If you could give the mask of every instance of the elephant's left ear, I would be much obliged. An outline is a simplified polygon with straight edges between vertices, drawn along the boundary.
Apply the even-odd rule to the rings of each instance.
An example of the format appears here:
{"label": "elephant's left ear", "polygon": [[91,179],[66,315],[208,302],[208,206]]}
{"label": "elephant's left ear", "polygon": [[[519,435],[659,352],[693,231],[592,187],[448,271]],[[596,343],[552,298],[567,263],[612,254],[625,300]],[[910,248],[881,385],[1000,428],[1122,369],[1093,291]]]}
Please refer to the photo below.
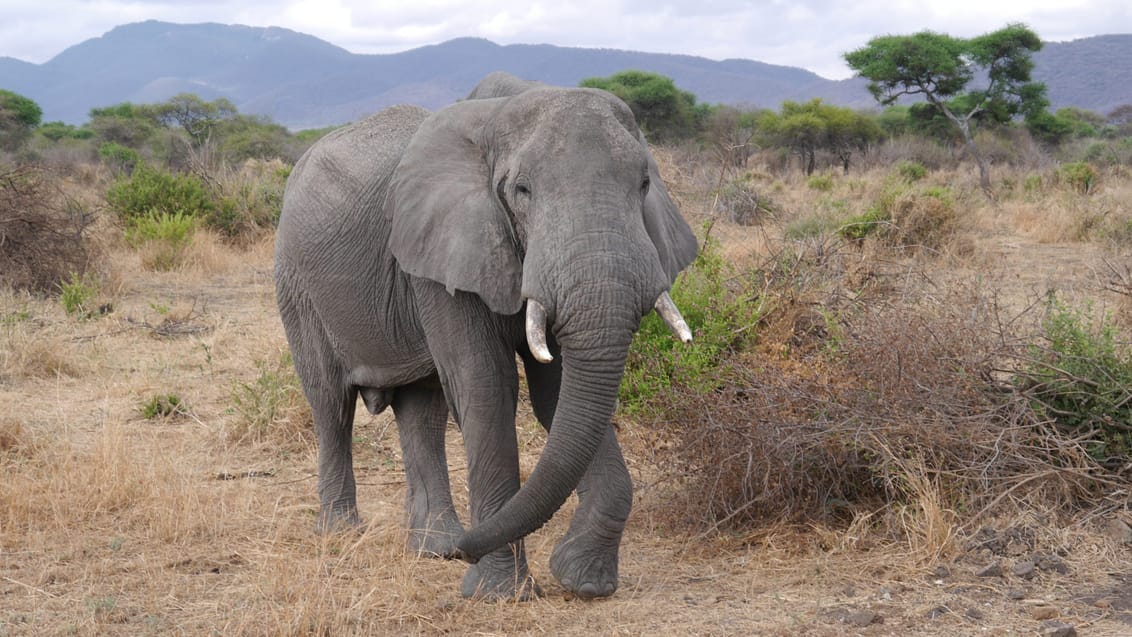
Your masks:
{"label": "elephant's left ear", "polygon": [[656,163],[649,152],[649,169],[651,186],[644,204],[644,218],[646,230],[656,249],[665,273],[670,283],[674,282],[677,275],[695,259],[698,251],[698,242],[693,232],[666,191]]}
{"label": "elephant's left ear", "polygon": [[388,203],[392,220],[390,247],[401,268],[410,274],[442,283],[450,293],[460,290],[476,294],[496,313],[513,314],[521,309],[521,263],[504,215],[498,208],[492,193],[490,172],[480,137],[484,124],[499,105],[500,99],[461,101],[438,112],[423,123],[405,150],[392,178]]}

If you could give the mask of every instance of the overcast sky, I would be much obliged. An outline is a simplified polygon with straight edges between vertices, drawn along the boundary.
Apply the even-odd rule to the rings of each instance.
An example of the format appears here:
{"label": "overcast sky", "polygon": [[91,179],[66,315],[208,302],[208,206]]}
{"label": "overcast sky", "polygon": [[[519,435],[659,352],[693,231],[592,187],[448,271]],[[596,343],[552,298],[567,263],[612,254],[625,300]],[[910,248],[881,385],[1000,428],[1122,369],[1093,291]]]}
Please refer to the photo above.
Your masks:
{"label": "overcast sky", "polygon": [[840,54],[864,45],[870,37],[883,34],[906,34],[928,29],[968,38],[1014,22],[1024,22],[1046,41],[1062,41],[1101,34],[1132,33],[1132,3],[1128,0],[837,0],[576,0],[0,0],[0,55],[42,64],[69,46],[104,33],[117,25],[150,19],[184,23],[207,22],[284,27],[310,34],[357,53],[391,53],[463,36],[480,36],[499,43],[546,43],[563,46],[597,47],[698,55],[714,59],[741,58],[805,68],[835,80],[851,75]]}

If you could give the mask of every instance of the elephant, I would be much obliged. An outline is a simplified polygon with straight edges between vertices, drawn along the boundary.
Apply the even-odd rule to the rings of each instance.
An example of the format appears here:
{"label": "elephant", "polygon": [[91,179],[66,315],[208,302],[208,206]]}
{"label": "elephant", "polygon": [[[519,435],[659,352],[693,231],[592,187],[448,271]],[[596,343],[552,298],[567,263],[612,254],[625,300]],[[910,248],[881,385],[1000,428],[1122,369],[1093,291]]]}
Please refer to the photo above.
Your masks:
{"label": "elephant", "polygon": [[[371,414],[392,407],[403,455],[409,550],[468,562],[460,593],[472,598],[525,599],[541,593],[529,572],[522,539],[546,523],[576,490],[579,501],[568,529],[549,559],[551,572],[565,589],[582,598],[610,596],[616,591],[619,546],[632,501],[632,484],[611,423],[630,342],[644,315],[655,308],[684,342],[692,335],[668,294],[677,274],[696,257],[698,242],[667,192],[634,116],[624,102],[602,90],[546,86],[494,73],[467,98],[432,113],[415,106],[395,106],[324,136],[299,159],[287,181],[274,254],[277,304],[302,389],[311,406],[318,449],[318,531],[327,532],[359,525],[351,444],[357,397]],[[516,429],[520,361],[535,417],[548,431],[545,447],[528,479],[520,485]],[[452,502],[444,440],[449,413],[461,431],[466,457],[471,526],[465,531]]]}

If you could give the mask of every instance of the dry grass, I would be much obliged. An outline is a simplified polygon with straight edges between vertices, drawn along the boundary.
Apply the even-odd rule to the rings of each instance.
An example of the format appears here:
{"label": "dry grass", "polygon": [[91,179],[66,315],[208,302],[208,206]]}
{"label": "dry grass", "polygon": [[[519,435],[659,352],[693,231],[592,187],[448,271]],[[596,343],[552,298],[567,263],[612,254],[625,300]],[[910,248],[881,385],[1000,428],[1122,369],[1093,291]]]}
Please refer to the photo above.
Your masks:
{"label": "dry grass", "polygon": [[[782,212],[759,227],[717,223],[711,230],[730,260],[755,265],[790,254],[764,273],[794,293],[763,321],[759,350],[741,359],[743,372],[721,393],[691,400],[666,418],[675,428],[624,420],[620,433],[639,494],[623,546],[620,589],[613,599],[592,603],[567,598],[548,573],[549,554],[570,518],[566,509],[529,540],[532,569],[547,595],[528,604],[489,604],[460,600],[457,589],[464,565],[407,555],[402,526],[404,487],[396,429],[389,415],[357,414],[355,450],[364,532],[321,538],[312,533],[316,513],[315,458],[307,413],[284,363],[286,347],[273,299],[270,238],[239,250],[203,233],[181,269],[152,273],[122,241],[108,239],[110,258],[100,287],[114,311],[85,321],[67,317],[56,301],[7,291],[0,294],[0,635],[648,634],[873,635],[1034,634],[1040,625],[1006,590],[1018,586],[1090,635],[1128,634],[1121,610],[1080,600],[1114,586],[1107,573],[1126,570],[1130,547],[1099,532],[1107,518],[1128,514],[1116,489],[1091,490],[1086,464],[1066,462],[1053,474],[1034,473],[1011,454],[1021,446],[1053,444],[1009,428],[985,437],[960,408],[996,404],[979,396],[959,372],[990,363],[1002,350],[994,330],[979,331],[991,315],[990,278],[1000,290],[1000,319],[1007,322],[1048,286],[1121,297],[1121,271],[1110,275],[1113,292],[1087,277],[1103,272],[1101,238],[1090,244],[1039,243],[1015,223],[1022,198],[996,205],[963,198],[956,235],[975,234],[979,251],[970,256],[956,249],[909,255],[875,244],[853,247],[825,234],[796,241],[783,239],[782,229],[805,214],[858,214],[881,194],[886,170],[836,177],[830,193],[808,189],[802,177],[750,167]],[[1043,573],[1031,580],[974,578],[986,559],[1010,559],[970,544],[981,527],[1026,529],[1027,551],[1062,553],[1070,575]],[[723,482],[686,492],[664,467],[702,460],[705,448],[745,451],[737,436],[752,436],[751,457],[735,458],[757,480],[737,483],[729,500]],[[661,153],[662,170],[674,180],[672,191],[694,222],[711,218],[718,170],[676,152]],[[138,405],[174,393],[188,405],[188,414],[146,420]],[[519,435],[526,472],[545,439],[524,409]],[[716,418],[720,428],[696,447],[678,437],[679,426],[706,417]],[[464,507],[462,450],[453,428],[448,447],[458,507]],[[823,446],[816,432],[840,415],[845,446]],[[885,622],[859,628],[843,623],[846,611],[876,611]],[[1085,491],[1098,505],[1073,519],[1062,512]],[[1123,183],[1108,178],[1097,198],[1125,192]],[[725,525],[702,524],[708,506],[717,520],[738,511]],[[972,448],[983,450],[976,463],[958,463]],[[983,499],[967,497],[980,484],[987,489]],[[928,176],[946,186],[954,173]]]}

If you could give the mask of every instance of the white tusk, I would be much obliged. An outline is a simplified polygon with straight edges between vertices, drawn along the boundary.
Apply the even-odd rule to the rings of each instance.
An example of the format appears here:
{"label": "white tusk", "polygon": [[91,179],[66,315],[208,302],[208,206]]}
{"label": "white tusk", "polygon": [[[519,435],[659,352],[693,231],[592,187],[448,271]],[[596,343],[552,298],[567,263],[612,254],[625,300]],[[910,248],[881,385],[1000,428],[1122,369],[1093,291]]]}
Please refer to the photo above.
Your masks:
{"label": "white tusk", "polygon": [[677,337],[684,343],[690,343],[692,340],[692,333],[690,328],[686,322],[675,304],[667,292],[662,292],[655,303],[654,308]]}
{"label": "white tusk", "polygon": [[550,363],[554,359],[548,348],[546,340],[546,328],[547,316],[546,309],[537,301],[533,299],[527,299],[527,307],[525,324],[527,341],[531,352],[535,359],[543,363]]}

